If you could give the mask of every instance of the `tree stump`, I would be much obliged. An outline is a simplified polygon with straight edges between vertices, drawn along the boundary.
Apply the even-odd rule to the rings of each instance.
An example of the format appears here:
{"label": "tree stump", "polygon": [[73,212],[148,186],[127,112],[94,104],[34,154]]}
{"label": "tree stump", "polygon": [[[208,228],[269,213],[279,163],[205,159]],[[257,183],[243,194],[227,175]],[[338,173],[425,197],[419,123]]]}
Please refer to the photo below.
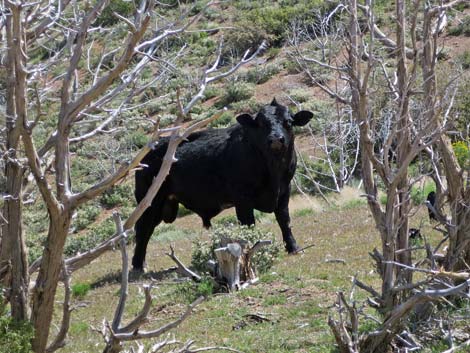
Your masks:
{"label": "tree stump", "polygon": [[256,251],[267,245],[273,243],[269,240],[258,241],[255,245],[249,248],[247,242],[242,240],[226,239],[222,241],[222,246],[214,251],[218,262],[215,275],[217,280],[226,283],[230,291],[234,290],[238,290],[242,287],[242,283],[249,284],[257,281],[256,271],[252,263],[252,258]]}

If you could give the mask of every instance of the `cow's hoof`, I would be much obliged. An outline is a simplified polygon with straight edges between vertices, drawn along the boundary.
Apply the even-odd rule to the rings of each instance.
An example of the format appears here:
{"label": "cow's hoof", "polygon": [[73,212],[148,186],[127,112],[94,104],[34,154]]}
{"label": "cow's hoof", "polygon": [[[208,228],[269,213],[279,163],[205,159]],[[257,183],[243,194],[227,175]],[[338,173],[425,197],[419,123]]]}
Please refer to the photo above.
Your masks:
{"label": "cow's hoof", "polygon": [[301,248],[296,244],[292,245],[286,245],[286,251],[289,253],[287,254],[293,255],[298,254],[301,250]]}
{"label": "cow's hoof", "polygon": [[133,267],[131,271],[129,273],[129,280],[136,280],[140,278],[146,273],[146,269],[144,268],[139,268]]}

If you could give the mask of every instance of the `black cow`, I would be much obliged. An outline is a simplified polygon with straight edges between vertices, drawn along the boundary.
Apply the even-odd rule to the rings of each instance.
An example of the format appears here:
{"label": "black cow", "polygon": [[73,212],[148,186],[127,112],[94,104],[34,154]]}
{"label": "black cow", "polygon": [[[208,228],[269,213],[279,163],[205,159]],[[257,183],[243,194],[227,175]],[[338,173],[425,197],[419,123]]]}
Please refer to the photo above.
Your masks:
{"label": "black cow", "polygon": [[[262,107],[255,117],[248,114],[242,114],[237,117],[238,124],[224,129],[209,129],[191,134],[185,142],[181,143],[176,152],[176,161],[172,166],[169,174],[150,206],[136,223],[136,246],[132,262],[134,270],[143,270],[148,241],[155,228],[162,220],[167,223],[173,222],[177,216],[179,202],[200,216],[205,227],[211,227],[210,220],[226,208],[235,207],[238,220],[243,225],[251,225],[255,224],[254,209],[264,212],[274,212],[282,233],[286,249],[290,253],[295,253],[298,248],[289,226],[290,220],[288,208],[290,192],[290,182],[294,175],[296,166],[293,126],[302,126],[308,123],[314,114],[307,111],[301,111],[296,114],[291,114],[286,107],[273,100],[272,104]],[[141,163],[149,166],[135,173],[136,184],[135,195],[138,202],[142,200],[161,166],[168,144],[168,138],[162,138],[154,150],[148,153]]]}
{"label": "black cow", "polygon": [[[428,213],[430,221],[437,221],[437,217],[433,210],[434,209],[435,211],[436,201],[436,194],[434,191],[430,191],[432,192],[429,192],[426,199],[428,204],[428,208]],[[431,207],[429,207],[429,206],[433,206]]]}

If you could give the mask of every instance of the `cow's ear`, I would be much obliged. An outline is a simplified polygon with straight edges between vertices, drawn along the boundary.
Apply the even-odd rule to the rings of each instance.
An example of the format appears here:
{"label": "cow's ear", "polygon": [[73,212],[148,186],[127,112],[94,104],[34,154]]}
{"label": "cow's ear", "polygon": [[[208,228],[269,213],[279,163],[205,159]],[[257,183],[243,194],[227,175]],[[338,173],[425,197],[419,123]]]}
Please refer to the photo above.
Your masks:
{"label": "cow's ear", "polygon": [[239,123],[243,126],[250,127],[256,127],[258,126],[255,120],[255,118],[250,115],[245,113],[238,116],[236,118],[238,122]]}
{"label": "cow's ear", "polygon": [[307,124],[313,116],[313,113],[309,111],[300,111],[294,115],[293,118],[293,125],[298,126],[303,126]]}

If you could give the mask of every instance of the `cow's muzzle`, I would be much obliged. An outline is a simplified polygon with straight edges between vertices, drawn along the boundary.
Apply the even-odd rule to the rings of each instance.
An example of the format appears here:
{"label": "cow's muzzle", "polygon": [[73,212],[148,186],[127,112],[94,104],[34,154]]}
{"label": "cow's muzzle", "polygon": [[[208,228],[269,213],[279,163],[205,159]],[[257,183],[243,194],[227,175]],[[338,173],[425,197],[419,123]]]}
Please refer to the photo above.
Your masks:
{"label": "cow's muzzle", "polygon": [[278,137],[271,138],[269,139],[269,143],[270,147],[274,150],[280,150],[284,148],[285,146],[285,138],[282,136]]}

